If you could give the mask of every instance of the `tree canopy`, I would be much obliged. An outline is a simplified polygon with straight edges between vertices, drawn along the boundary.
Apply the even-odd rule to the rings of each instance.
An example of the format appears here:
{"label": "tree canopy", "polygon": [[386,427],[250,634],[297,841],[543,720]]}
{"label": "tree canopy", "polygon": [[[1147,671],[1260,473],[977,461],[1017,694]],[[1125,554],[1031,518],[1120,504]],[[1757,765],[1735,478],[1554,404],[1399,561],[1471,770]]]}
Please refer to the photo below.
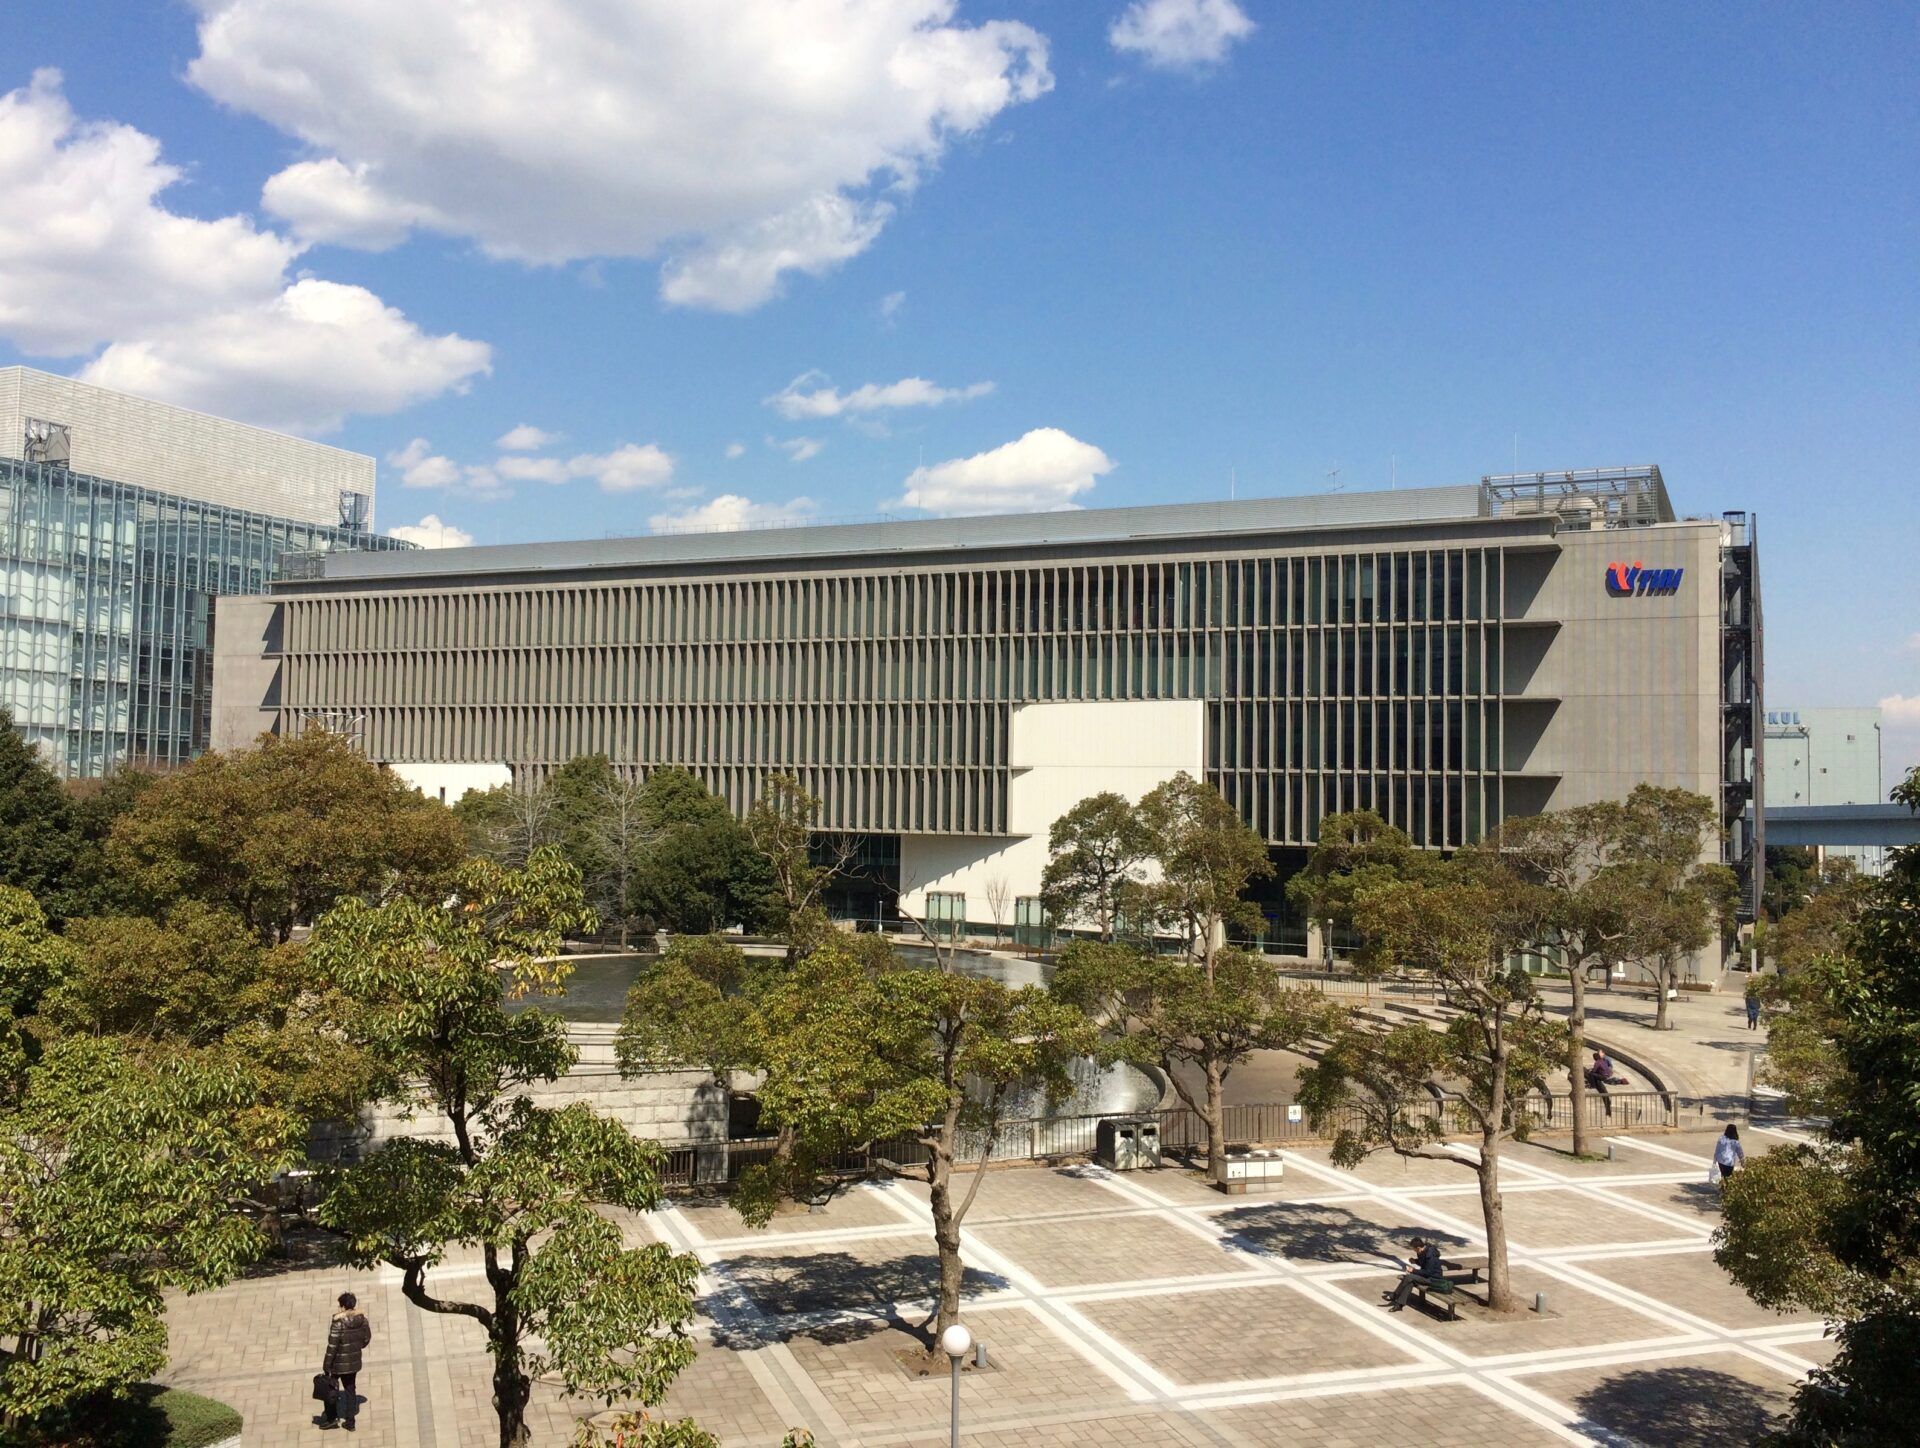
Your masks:
{"label": "tree canopy", "polygon": [[[1910,1441],[1920,1414],[1920,1385],[1911,1369],[1920,1356],[1920,846],[1894,851],[1885,879],[1867,886],[1857,918],[1839,931],[1832,950],[1809,965],[1804,992],[1772,1026],[1811,1010],[1827,1045],[1819,1097],[1828,1115],[1817,1142],[1788,1144],[1754,1160],[1727,1182],[1715,1257],[1762,1306],[1807,1308],[1838,1322],[1839,1352],[1798,1389],[1788,1423],[1777,1441],[1799,1448],[1839,1444],[1870,1448]],[[1919,769],[1892,792],[1897,801],[1920,811]]]}
{"label": "tree canopy", "polygon": [[1113,941],[1118,926],[1129,914],[1140,915],[1139,893],[1145,885],[1145,867],[1154,850],[1154,841],[1137,808],[1123,796],[1108,790],[1083,799],[1051,824],[1048,841],[1049,859],[1042,876],[1041,896],[1046,913],[1060,926],[1092,927],[1101,941]]}
{"label": "tree canopy", "polygon": [[267,942],[287,940],[296,924],[313,919],[343,898],[425,887],[446,878],[463,853],[460,831],[450,813],[363,757],[342,736],[314,730],[295,737],[263,736],[257,748],[205,755],[179,771],[156,779],[112,826],[107,858],[149,913],[159,914],[186,900],[230,910]]}

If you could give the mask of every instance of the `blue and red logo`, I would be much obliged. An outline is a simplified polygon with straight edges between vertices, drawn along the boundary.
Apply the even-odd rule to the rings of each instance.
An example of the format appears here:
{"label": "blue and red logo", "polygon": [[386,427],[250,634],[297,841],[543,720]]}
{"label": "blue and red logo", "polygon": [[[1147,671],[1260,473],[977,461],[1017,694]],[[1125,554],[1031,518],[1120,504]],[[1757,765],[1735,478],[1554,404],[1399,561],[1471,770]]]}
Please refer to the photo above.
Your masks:
{"label": "blue and red logo", "polygon": [[1607,565],[1606,586],[1608,594],[1615,597],[1664,595],[1677,594],[1685,570],[1681,568],[1648,568],[1637,561],[1632,563],[1612,562]]}

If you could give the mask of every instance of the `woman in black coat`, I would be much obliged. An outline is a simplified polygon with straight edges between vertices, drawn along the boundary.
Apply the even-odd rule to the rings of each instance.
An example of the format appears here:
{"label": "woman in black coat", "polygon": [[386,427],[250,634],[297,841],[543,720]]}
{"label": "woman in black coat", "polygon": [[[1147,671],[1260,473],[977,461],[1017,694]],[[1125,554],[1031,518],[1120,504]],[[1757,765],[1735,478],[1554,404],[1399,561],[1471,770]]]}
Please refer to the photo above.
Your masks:
{"label": "woman in black coat", "polygon": [[333,1391],[318,1422],[328,1429],[338,1423],[348,1431],[354,1431],[357,1411],[356,1376],[361,1367],[363,1350],[371,1343],[371,1328],[366,1316],[357,1310],[357,1298],[347,1291],[338,1297],[338,1309],[330,1319],[323,1371],[332,1381]]}

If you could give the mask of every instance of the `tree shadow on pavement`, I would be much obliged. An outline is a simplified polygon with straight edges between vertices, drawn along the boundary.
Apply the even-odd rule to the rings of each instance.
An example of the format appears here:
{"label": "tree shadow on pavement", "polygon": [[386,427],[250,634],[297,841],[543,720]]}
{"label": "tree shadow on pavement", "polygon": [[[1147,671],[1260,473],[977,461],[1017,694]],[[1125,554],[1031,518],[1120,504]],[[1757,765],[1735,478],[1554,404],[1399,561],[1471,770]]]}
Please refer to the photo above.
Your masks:
{"label": "tree shadow on pavement", "polygon": [[1623,1373],[1575,1398],[1574,1406],[1589,1421],[1636,1441],[1665,1448],[1714,1448],[1757,1442],[1772,1426],[1777,1403],[1770,1403],[1767,1391],[1733,1374],[1700,1367],[1674,1366]]}
{"label": "tree shadow on pavement", "polygon": [[1241,1250],[1255,1249],[1298,1261],[1351,1262],[1384,1265],[1381,1258],[1404,1259],[1411,1255],[1410,1237],[1416,1234],[1438,1244],[1446,1255],[1470,1246],[1466,1239],[1441,1229],[1421,1226],[1387,1226],[1334,1205],[1275,1202],[1229,1211],[1216,1218],[1230,1233],[1229,1241]]}
{"label": "tree shadow on pavement", "polygon": [[[723,1325],[715,1331],[715,1345],[741,1349],[802,1334],[824,1342],[849,1340],[875,1331],[876,1319],[917,1332],[899,1310],[899,1304],[924,1302],[938,1295],[939,1259],[931,1252],[867,1262],[841,1250],[811,1253],[735,1255],[713,1265],[718,1302],[703,1305]],[[967,1267],[961,1287],[964,1295],[1003,1290],[1011,1284],[1002,1276]],[[836,1315],[821,1324],[783,1322],[779,1319],[808,1314]],[[852,1320],[836,1314],[864,1314]]]}

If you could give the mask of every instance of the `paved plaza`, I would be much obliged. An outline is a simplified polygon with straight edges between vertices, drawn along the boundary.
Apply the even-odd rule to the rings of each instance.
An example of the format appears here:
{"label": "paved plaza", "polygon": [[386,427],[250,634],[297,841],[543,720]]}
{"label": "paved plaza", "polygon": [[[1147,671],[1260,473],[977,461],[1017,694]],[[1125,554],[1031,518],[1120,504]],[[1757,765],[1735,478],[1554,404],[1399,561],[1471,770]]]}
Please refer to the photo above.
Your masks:
{"label": "paved plaza", "polygon": [[[1712,1132],[1613,1137],[1614,1161],[1576,1162],[1549,1143],[1513,1146],[1503,1175],[1517,1291],[1545,1294],[1545,1313],[1496,1318],[1470,1297],[1456,1322],[1416,1305],[1391,1315],[1380,1302],[1412,1230],[1469,1254],[1481,1240],[1474,1175],[1464,1165],[1377,1157],[1352,1174],[1329,1166],[1321,1149],[1288,1152],[1285,1184],[1258,1196],[1224,1197],[1182,1171],[1115,1174],[1092,1166],[991,1171],[967,1225],[968,1321],[987,1346],[990,1366],[962,1382],[966,1441],[980,1445],[1105,1444],[1498,1445],[1596,1441],[1675,1445],[1744,1443],[1786,1404],[1795,1380],[1827,1354],[1820,1321],[1757,1308],[1710,1260],[1718,1192],[1706,1182]],[[750,1232],[723,1203],[684,1202],[627,1226],[636,1241],[652,1234],[702,1258],[701,1354],[670,1395],[667,1412],[694,1415],[727,1444],[771,1448],[789,1424],[809,1427],[822,1445],[934,1445],[946,1441],[947,1381],[910,1378],[899,1361],[928,1312],[934,1265],[923,1186],[865,1184],[826,1207]],[[442,1448],[493,1443],[487,1360],[474,1324],[409,1308],[390,1274],[314,1268],[266,1276],[173,1306],[171,1380],[230,1401],[246,1415],[248,1448],[319,1441],[305,1396],[334,1294],[352,1286],[373,1318],[359,1441],[373,1448]],[[541,1388],[535,1398],[535,1443],[564,1444],[583,1405]],[[455,1263],[436,1278],[446,1296],[478,1277],[476,1265]],[[1746,1134],[1754,1154],[1787,1138],[1758,1127]]]}

